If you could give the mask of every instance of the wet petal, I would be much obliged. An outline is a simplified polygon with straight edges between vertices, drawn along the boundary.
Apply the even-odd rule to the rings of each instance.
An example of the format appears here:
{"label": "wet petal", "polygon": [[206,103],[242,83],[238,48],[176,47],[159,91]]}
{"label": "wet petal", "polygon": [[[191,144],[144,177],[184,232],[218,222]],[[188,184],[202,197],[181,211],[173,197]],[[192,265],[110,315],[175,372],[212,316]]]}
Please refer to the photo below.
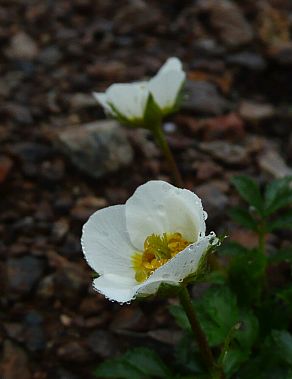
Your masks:
{"label": "wet petal", "polygon": [[185,189],[180,189],[162,181],[150,181],[145,184],[137,188],[132,197],[130,197],[126,203],[126,223],[128,232],[133,245],[139,250],[143,250],[144,240],[153,233],[161,235],[166,232],[180,232],[187,241],[195,242],[201,236],[205,236],[205,217],[201,202],[197,195],[190,191]]}
{"label": "wet petal", "polygon": [[159,268],[155,270],[153,274],[144,282],[138,286],[137,292],[142,295],[153,294],[157,291],[161,283],[166,283],[174,285],[178,285],[187,277],[196,272],[200,264],[201,260],[204,256],[210,244],[210,239],[214,236],[206,236],[195,243],[189,246],[184,250],[179,253],[170,260],[165,264]]}
{"label": "wet petal", "polygon": [[98,211],[93,214],[84,226],[81,241],[83,251],[88,264],[99,274],[106,274],[110,273],[130,278],[134,278],[134,271],[131,266],[131,256],[135,250],[131,243],[126,229],[125,212],[125,205],[115,205]]}
{"label": "wet petal", "polygon": [[119,302],[124,303],[132,300],[136,294],[135,281],[133,280],[128,280],[127,278],[116,275],[110,274],[100,276],[100,277],[94,280],[93,285],[96,290],[110,300]]}

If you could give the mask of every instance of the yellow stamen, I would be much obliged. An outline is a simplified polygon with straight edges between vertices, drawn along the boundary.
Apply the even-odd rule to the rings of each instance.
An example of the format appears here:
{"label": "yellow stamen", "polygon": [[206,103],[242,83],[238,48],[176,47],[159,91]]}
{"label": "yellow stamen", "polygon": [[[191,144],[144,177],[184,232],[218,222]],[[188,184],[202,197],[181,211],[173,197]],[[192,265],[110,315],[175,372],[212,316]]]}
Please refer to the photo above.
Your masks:
{"label": "yellow stamen", "polygon": [[153,234],[149,236],[145,239],[143,252],[138,251],[133,254],[132,259],[132,266],[136,273],[135,278],[138,282],[142,282],[146,280],[155,270],[163,265],[173,257],[192,243],[188,241],[182,237],[181,233],[163,233],[163,235],[159,235]]}

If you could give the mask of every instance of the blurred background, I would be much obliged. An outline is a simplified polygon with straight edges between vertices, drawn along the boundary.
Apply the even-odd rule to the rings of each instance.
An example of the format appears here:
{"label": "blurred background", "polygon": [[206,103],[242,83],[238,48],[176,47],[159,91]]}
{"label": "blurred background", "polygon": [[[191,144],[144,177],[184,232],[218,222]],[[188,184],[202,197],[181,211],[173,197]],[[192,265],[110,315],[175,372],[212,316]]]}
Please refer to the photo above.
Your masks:
{"label": "blurred background", "polygon": [[[92,370],[100,361],[118,354],[133,345],[150,345],[166,356],[181,336],[167,312],[167,302],[157,300],[146,303],[122,306],[110,303],[91,289],[92,273],[83,258],[79,241],[83,224],[94,211],[109,205],[125,202],[137,186],[149,179],[157,178],[172,181],[167,167],[158,149],[146,131],[123,128],[107,119],[91,95],[92,91],[104,91],[111,83],[141,80],[154,74],[169,56],[178,56],[182,61],[188,77],[185,94],[180,112],[167,120],[164,128],[188,188],[199,194],[209,214],[209,227],[220,233],[227,230],[231,238],[249,246],[256,244],[256,237],[250,232],[241,230],[228,220],[225,212],[238,201],[228,179],[236,173],[252,174],[261,182],[292,173],[292,4],[290,0],[189,0],[148,1],[136,0],[0,0],[0,271],[1,296],[0,321],[0,377],[4,379],[90,379]],[[279,236],[271,238],[269,243],[274,244],[289,238],[284,232]],[[194,297],[200,290],[194,287]]]}

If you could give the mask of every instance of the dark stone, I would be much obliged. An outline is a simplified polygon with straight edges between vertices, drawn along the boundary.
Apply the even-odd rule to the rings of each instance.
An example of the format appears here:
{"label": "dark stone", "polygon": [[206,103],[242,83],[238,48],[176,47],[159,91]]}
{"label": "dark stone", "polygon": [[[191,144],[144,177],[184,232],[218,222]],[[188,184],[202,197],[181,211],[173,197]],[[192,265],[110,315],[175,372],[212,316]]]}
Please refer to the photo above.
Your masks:
{"label": "dark stone", "polygon": [[130,164],[133,158],[133,150],[129,143],[124,130],[114,121],[100,121],[68,129],[58,134],[57,144],[62,152],[82,171],[94,178],[98,178],[108,173],[115,171],[124,166]]}
{"label": "dark stone", "polygon": [[186,84],[185,90],[186,94],[181,107],[185,110],[201,114],[219,115],[223,113],[227,108],[227,101],[219,93],[215,85],[211,83],[204,81],[192,81],[188,80]]}
{"label": "dark stone", "polygon": [[247,163],[249,158],[249,151],[245,147],[227,142],[223,141],[213,141],[209,142],[206,142],[199,144],[200,149],[201,149],[205,152],[209,153],[212,157],[216,158],[225,163],[232,165],[237,165],[237,164],[241,165]]}
{"label": "dark stone", "polygon": [[212,28],[213,28],[224,45],[232,48],[240,46],[249,42],[253,39],[253,31],[251,26],[245,18],[240,7],[235,2],[227,0],[198,0],[198,6],[203,12],[207,12],[209,15],[209,21]]}
{"label": "dark stone", "polygon": [[196,186],[196,191],[197,195],[201,198],[204,208],[207,212],[211,223],[218,218],[218,219],[222,217],[229,202],[228,198],[216,185],[210,182],[197,187]]}
{"label": "dark stone", "polygon": [[235,65],[255,71],[261,71],[265,69],[267,65],[266,62],[262,56],[257,53],[247,51],[244,51],[231,55],[227,57],[226,62],[232,65]]}
{"label": "dark stone", "polygon": [[117,342],[113,335],[109,332],[104,330],[96,330],[95,332],[91,333],[89,337],[87,339],[87,343],[94,353],[95,353],[100,357],[104,359],[111,357],[112,357],[117,354],[118,350],[117,346],[118,346]]}
{"label": "dark stone", "polygon": [[34,285],[38,282],[42,275],[44,271],[44,264],[41,260],[34,257],[28,256],[20,258],[9,258],[7,261],[7,267],[6,271],[7,275],[7,288],[11,297],[12,297],[16,294],[28,294],[32,289]]}
{"label": "dark stone", "polygon": [[31,375],[28,363],[28,358],[25,352],[20,348],[12,343],[8,339],[4,343],[2,358],[0,363],[1,371],[1,377],[4,379],[31,379]]}
{"label": "dark stone", "polygon": [[13,145],[10,149],[11,153],[24,162],[38,162],[50,157],[51,156],[53,152],[52,148],[51,148],[46,145],[38,143],[30,142],[20,142]]}

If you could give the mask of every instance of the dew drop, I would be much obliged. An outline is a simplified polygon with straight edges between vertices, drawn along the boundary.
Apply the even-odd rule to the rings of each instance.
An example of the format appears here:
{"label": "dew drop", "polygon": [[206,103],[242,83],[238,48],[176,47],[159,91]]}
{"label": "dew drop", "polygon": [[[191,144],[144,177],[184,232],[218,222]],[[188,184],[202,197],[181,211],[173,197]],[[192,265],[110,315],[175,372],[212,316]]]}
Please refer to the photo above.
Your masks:
{"label": "dew drop", "polygon": [[203,214],[204,220],[207,220],[208,216],[207,212],[205,211],[203,211]]}

